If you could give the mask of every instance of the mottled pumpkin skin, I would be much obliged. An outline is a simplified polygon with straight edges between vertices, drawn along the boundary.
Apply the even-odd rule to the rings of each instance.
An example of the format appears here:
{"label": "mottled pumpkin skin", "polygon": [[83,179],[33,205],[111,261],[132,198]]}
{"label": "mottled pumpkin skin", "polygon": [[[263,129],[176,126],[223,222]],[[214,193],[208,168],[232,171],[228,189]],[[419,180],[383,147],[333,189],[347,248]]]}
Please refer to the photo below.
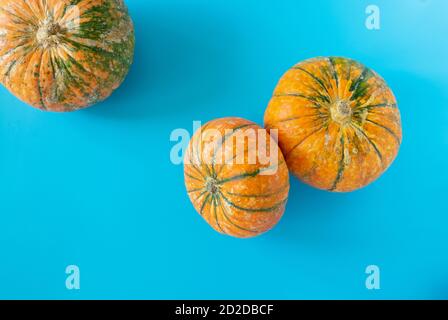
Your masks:
{"label": "mottled pumpkin skin", "polygon": [[402,139],[402,132],[400,115],[394,95],[383,79],[378,74],[354,60],[336,57],[322,57],[301,62],[289,70],[281,79],[276,88],[265,114],[265,127],[279,129],[279,144],[284,154],[289,168],[293,174],[306,183],[320,189],[338,192],[348,192],[364,187],[379,177],[391,164],[397,155]]}
{"label": "mottled pumpkin skin", "polygon": [[[256,144],[247,143],[237,150],[237,143],[227,144],[230,139],[237,140],[236,135],[245,135],[247,130],[258,130],[262,128],[252,122],[238,118],[224,118],[212,121],[204,125],[192,138],[186,153],[184,170],[187,192],[195,208],[210,225],[218,232],[240,238],[247,238],[256,236],[269,230],[274,227],[283,215],[289,192],[289,173],[280,149],[276,148],[278,160],[275,164],[260,164],[259,160],[253,162],[248,160],[260,150],[269,150],[272,143],[277,143],[266,133],[266,140],[256,148],[247,147]],[[221,139],[213,134],[211,130],[218,130],[222,135]],[[245,160],[238,162],[234,161],[235,157],[243,155]],[[217,161],[217,155],[221,155],[222,161]]]}
{"label": "mottled pumpkin skin", "polygon": [[73,111],[92,105],[105,99],[122,83],[133,61],[134,45],[134,27],[123,0],[0,0],[0,82],[21,100],[39,109],[58,112]]}

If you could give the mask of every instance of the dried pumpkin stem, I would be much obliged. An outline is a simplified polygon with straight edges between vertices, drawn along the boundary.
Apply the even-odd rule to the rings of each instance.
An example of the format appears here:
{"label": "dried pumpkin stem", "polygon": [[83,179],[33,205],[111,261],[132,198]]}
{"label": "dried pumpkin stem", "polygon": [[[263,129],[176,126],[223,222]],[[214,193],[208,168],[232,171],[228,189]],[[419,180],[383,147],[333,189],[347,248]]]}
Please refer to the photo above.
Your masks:
{"label": "dried pumpkin stem", "polygon": [[210,177],[209,176],[206,180],[206,184],[205,186],[206,190],[212,194],[215,194],[219,192],[219,184],[217,180]]}
{"label": "dried pumpkin stem", "polygon": [[60,37],[64,31],[64,30],[59,24],[54,22],[53,19],[46,19],[43,23],[38,29],[36,33],[36,39],[38,44],[44,48],[54,47],[60,43]]}
{"label": "dried pumpkin stem", "polygon": [[338,123],[343,126],[350,124],[352,117],[353,113],[352,109],[350,105],[347,101],[343,100],[337,100],[337,101],[330,105],[330,111],[332,120]]}

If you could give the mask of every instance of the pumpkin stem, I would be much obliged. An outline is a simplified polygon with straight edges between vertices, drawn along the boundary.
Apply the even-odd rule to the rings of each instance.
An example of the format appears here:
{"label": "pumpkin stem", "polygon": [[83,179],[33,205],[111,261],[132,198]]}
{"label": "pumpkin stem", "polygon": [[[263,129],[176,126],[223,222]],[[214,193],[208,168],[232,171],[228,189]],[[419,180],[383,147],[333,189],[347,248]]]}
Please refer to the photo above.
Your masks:
{"label": "pumpkin stem", "polygon": [[338,100],[330,106],[330,111],[332,120],[344,126],[349,124],[351,121],[353,112],[351,107],[349,103],[347,101],[343,100]]}
{"label": "pumpkin stem", "polygon": [[36,35],[36,39],[38,44],[43,47],[46,48],[52,47],[58,45],[60,42],[59,36],[64,32],[63,28],[59,24],[54,22],[53,19],[47,18],[43,23],[38,29]]}
{"label": "pumpkin stem", "polygon": [[214,194],[218,193],[219,190],[218,183],[216,180],[210,177],[208,177],[206,181],[206,187],[205,185],[206,190],[212,194]]}

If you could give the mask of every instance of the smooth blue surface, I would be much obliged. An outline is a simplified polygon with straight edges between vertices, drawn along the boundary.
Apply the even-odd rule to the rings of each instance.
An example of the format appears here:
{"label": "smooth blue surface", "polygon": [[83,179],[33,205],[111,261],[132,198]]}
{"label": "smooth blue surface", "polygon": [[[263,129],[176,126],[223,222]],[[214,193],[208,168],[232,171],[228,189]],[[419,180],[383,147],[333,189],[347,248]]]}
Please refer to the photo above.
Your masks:
{"label": "smooth blue surface", "polygon": [[[70,114],[43,113],[26,106],[1,87],[0,97],[0,298],[92,298],[159,299],[190,298],[306,299],[448,298],[448,208],[447,204],[448,108],[448,21],[448,2],[444,0],[301,1],[181,0],[127,0],[136,27],[137,41],[135,63],[125,83],[109,100],[93,108]],[[290,198],[284,218],[274,230],[263,236],[249,240],[238,240],[216,234],[195,212],[185,192],[182,167],[170,163],[170,132],[177,128],[191,129],[193,120],[206,121],[223,116],[241,116],[262,124],[263,113],[278,79],[290,66],[303,59],[322,55],[347,56],[361,61],[381,74],[395,92],[402,113],[404,140],[399,156],[388,172],[374,184],[360,191],[348,194],[333,194],[313,189],[293,179]],[[381,291],[366,291],[364,270],[370,263],[381,267]],[[364,26],[366,6],[372,3],[381,7],[381,31],[369,31]],[[81,268],[81,291],[70,291],[65,288],[65,266],[75,264]]]}

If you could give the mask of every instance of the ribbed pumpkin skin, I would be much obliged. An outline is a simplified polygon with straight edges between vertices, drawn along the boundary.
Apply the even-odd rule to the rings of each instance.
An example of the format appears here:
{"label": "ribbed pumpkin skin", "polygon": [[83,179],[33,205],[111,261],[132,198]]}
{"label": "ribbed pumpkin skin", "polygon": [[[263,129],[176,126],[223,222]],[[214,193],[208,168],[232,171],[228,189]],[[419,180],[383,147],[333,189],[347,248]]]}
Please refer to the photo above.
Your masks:
{"label": "ribbed pumpkin skin", "polygon": [[123,0],[0,0],[0,82],[21,100],[39,109],[58,112],[73,111],[92,105],[105,99],[122,83],[132,63],[134,48],[134,28]]}
{"label": "ribbed pumpkin skin", "polygon": [[265,127],[279,129],[279,143],[289,167],[293,174],[306,183],[320,189],[338,192],[348,192],[364,187],[379,177],[390,165],[397,155],[402,139],[402,132],[400,115],[394,95],[383,79],[373,71],[353,60],[336,57],[322,57],[301,62],[289,70],[281,79],[276,88],[265,114]]}
{"label": "ribbed pumpkin skin", "polygon": [[[246,148],[241,148],[237,150],[235,142],[233,146],[227,143],[231,139],[237,140],[236,135],[245,134],[246,130],[262,129],[250,121],[238,118],[224,118],[212,121],[204,125],[192,138],[186,153],[184,170],[186,187],[190,198],[195,208],[210,225],[218,232],[240,238],[254,237],[269,230],[275,226],[283,214],[288,197],[289,187],[289,174],[286,164],[279,148],[277,148],[278,156],[278,166],[262,165],[258,160],[252,164],[247,163],[249,158],[257,152],[257,148],[248,148],[249,143],[245,144]],[[267,133],[266,138],[259,150],[265,150],[263,144],[269,150],[270,144],[275,142]],[[245,161],[236,163],[233,159],[244,153]],[[217,137],[208,129],[217,130],[222,134],[221,138]],[[215,161],[221,153],[223,161]],[[261,175],[269,170],[269,175]],[[226,133],[226,129],[232,129]],[[271,170],[274,166],[277,170]]]}

